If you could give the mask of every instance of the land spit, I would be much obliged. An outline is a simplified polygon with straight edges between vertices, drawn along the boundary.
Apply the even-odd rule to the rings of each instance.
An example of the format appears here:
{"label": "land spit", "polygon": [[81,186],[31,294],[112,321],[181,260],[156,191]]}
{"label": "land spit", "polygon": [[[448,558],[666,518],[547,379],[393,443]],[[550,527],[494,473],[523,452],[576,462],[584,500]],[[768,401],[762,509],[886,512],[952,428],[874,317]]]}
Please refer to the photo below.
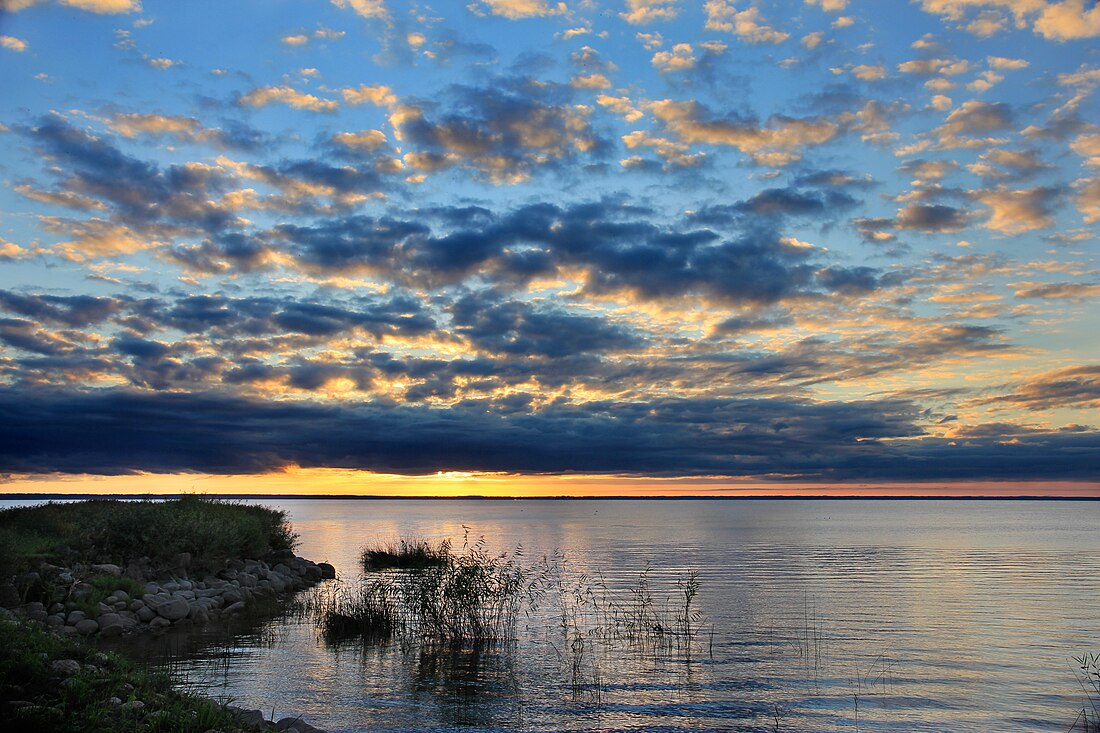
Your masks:
{"label": "land spit", "polygon": [[[64,637],[123,637],[144,633],[160,634],[170,630],[242,615],[253,603],[286,597],[336,576],[334,567],[327,563],[315,563],[285,550],[269,554],[263,559],[229,559],[220,571],[197,578],[189,578],[190,555],[181,552],[174,560],[174,570],[155,580],[145,580],[150,565],[139,561],[125,567],[108,563],[63,567],[42,563],[35,571],[24,573],[0,585],[0,619],[26,623]],[[286,717],[277,722],[266,720],[262,711],[226,706],[240,728],[247,731],[286,731],[290,733],[325,733],[298,717]],[[59,687],[74,683],[77,675],[94,678],[106,670],[68,658],[48,659],[49,675]],[[124,701],[112,696],[108,702],[117,706],[119,714],[144,716],[154,719],[162,713],[140,699]],[[48,593],[50,602],[36,601],[23,602],[30,592]],[[99,589],[119,586],[93,605],[88,602]],[[140,586],[141,593],[130,593],[122,588]],[[7,704],[21,706],[23,700]],[[86,611],[72,606],[81,604]]]}

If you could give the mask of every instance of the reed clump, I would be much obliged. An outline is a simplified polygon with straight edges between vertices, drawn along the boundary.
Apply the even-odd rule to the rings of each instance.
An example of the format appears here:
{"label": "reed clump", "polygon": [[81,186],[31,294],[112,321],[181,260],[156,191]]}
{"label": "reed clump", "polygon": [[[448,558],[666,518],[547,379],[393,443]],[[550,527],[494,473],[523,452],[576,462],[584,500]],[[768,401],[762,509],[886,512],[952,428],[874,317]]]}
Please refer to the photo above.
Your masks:
{"label": "reed clump", "polygon": [[425,539],[401,539],[386,545],[364,548],[361,555],[361,563],[364,570],[371,571],[390,569],[423,569],[433,567],[444,567],[452,560],[451,545],[449,540],[433,543]]}
{"label": "reed clump", "polygon": [[380,566],[366,561],[378,548],[363,551],[366,576],[362,584],[354,587],[335,585],[318,591],[304,608],[315,614],[321,634],[330,642],[359,637],[372,642],[400,637],[404,644],[488,645],[516,641],[518,620],[522,617],[528,627],[543,622],[548,630],[557,627],[571,649],[597,642],[645,643],[670,649],[688,649],[705,621],[693,607],[701,585],[695,572],[677,580],[674,593],[653,590],[648,567],[629,588],[613,588],[601,577],[572,573],[562,553],[532,563],[525,560],[522,547],[511,553],[492,554],[482,540],[472,544],[466,539],[461,553],[451,551],[449,543],[432,544],[421,540],[403,541],[389,546],[397,556],[403,548],[415,551],[408,554],[422,555],[423,548],[431,550],[432,563],[404,566],[382,564],[387,568],[400,568],[395,572],[373,572]]}

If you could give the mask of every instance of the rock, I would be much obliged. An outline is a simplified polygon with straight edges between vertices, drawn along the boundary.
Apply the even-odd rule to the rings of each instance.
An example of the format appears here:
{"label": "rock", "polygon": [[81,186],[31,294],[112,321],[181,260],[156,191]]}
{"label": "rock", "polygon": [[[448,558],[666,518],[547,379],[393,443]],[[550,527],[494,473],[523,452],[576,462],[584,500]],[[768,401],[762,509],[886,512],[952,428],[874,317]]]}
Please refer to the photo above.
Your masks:
{"label": "rock", "polygon": [[232,614],[239,613],[245,611],[246,605],[243,601],[239,601],[228,606],[224,609],[224,613],[228,614]]}
{"label": "rock", "polygon": [[241,593],[235,589],[228,589],[221,595],[223,602],[227,605],[231,605],[243,601],[244,599]]}
{"label": "rock", "polygon": [[78,635],[77,630],[72,626],[65,625],[59,627],[55,630],[58,635],[66,637],[69,636],[74,636]]}
{"label": "rock", "polygon": [[155,607],[155,610],[158,616],[173,621],[185,618],[190,612],[190,607],[186,600],[182,598],[174,598]]}
{"label": "rock", "polygon": [[136,611],[137,618],[141,621],[147,623],[158,617],[155,611],[147,606],[143,606]]}
{"label": "rock", "polygon": [[120,710],[126,712],[140,712],[144,710],[145,706],[144,702],[140,700],[135,700],[125,703],[120,706]]}
{"label": "rock", "polygon": [[122,569],[118,565],[105,563],[103,564],[95,564],[91,565],[90,569],[92,573],[102,575],[107,575],[115,577],[122,577]]}
{"label": "rock", "polygon": [[180,590],[189,591],[193,589],[193,584],[190,580],[182,579],[177,581]]}
{"label": "rock", "polygon": [[65,606],[61,603],[53,603],[48,610],[50,614],[64,614]]}
{"label": "rock", "polygon": [[87,618],[86,614],[82,611],[78,610],[73,610],[66,616],[66,625],[75,626],[75,624]]}
{"label": "rock", "polygon": [[65,625],[65,617],[60,614],[50,614],[45,620],[46,625],[52,628],[57,628]]}
{"label": "rock", "polygon": [[98,622],[100,629],[100,634],[106,637],[119,635],[133,627],[135,622],[118,614],[104,614],[99,617]]}
{"label": "rock", "polygon": [[173,593],[181,589],[179,585],[176,581],[168,581],[161,585],[162,590]]}
{"label": "rock", "polygon": [[129,594],[122,590],[117,590],[113,595],[120,601],[129,602],[130,600]]}
{"label": "rock", "polygon": [[99,630],[99,626],[98,622],[92,619],[84,619],[74,624],[74,627],[79,634],[86,636],[93,634]]}
{"label": "rock", "polygon": [[[23,615],[27,618],[34,621],[44,622],[49,615],[41,603],[37,604],[28,604],[23,610]],[[30,608],[31,605],[36,605],[36,608]]]}
{"label": "rock", "polygon": [[336,572],[334,566],[325,562],[316,564],[320,570],[322,579],[334,579],[336,576]]}
{"label": "rock", "polygon": [[165,618],[157,616],[149,621],[149,626],[154,629],[162,629],[171,626],[171,621]]}
{"label": "rock", "polygon": [[314,581],[322,579],[322,572],[320,568],[315,565],[309,565],[303,570],[303,574],[308,580]]}
{"label": "rock", "polygon": [[145,603],[139,599],[133,599],[128,606],[129,610],[136,613],[145,607]]}
{"label": "rock", "polygon": [[255,730],[263,730],[266,726],[266,720],[263,714],[260,710],[247,710],[231,707],[229,709],[234,718],[244,727]]}
{"label": "rock", "polygon": [[196,623],[207,623],[209,620],[209,616],[205,608],[199,605],[195,605],[191,609],[189,616],[190,620]]}
{"label": "rock", "polygon": [[250,573],[241,573],[236,577],[241,587],[255,587],[258,582],[258,578],[254,575]]}
{"label": "rock", "polygon": [[59,659],[50,663],[49,670],[51,675],[66,677],[70,677],[77,674],[81,671],[81,664],[75,660],[69,659]]}
{"label": "rock", "polygon": [[86,597],[92,593],[93,588],[90,583],[81,582],[75,584],[72,589],[70,595],[75,600],[80,600]]}

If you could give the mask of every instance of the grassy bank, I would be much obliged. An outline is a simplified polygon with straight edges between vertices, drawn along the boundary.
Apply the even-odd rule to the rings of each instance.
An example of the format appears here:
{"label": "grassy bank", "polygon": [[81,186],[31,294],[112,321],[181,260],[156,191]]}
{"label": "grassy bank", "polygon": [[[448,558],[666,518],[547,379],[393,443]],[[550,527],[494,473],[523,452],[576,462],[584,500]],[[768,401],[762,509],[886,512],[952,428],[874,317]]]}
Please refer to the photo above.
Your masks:
{"label": "grassy bank", "polygon": [[0,622],[0,712],[0,716],[20,732],[125,733],[200,733],[211,730],[228,732],[242,729],[231,713],[212,701],[174,689],[168,676],[147,671],[120,656],[101,652],[86,641],[62,638],[31,625],[8,621]]}
{"label": "grassy bank", "polygon": [[293,549],[296,539],[283,512],[268,508],[214,500],[188,495],[176,500],[160,501],[93,500],[71,503],[55,503],[0,511],[0,577],[34,569],[42,562],[65,566],[75,564],[111,563],[122,565],[145,558],[154,567],[170,567],[180,553],[189,553],[192,569],[217,570],[229,558],[260,558],[274,551]]}

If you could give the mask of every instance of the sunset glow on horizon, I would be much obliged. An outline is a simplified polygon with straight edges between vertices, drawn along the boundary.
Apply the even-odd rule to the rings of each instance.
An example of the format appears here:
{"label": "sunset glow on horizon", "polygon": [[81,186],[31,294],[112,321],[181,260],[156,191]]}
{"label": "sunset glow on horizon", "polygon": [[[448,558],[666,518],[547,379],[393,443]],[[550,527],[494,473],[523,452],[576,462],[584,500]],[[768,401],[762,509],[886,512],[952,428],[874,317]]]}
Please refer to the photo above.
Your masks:
{"label": "sunset glow on horizon", "polygon": [[1100,265],[1096,243],[1100,212],[1100,6],[1053,0],[708,0],[489,0],[431,5],[399,0],[194,0],[0,0],[0,492],[414,495],[419,496],[1100,495]]}

